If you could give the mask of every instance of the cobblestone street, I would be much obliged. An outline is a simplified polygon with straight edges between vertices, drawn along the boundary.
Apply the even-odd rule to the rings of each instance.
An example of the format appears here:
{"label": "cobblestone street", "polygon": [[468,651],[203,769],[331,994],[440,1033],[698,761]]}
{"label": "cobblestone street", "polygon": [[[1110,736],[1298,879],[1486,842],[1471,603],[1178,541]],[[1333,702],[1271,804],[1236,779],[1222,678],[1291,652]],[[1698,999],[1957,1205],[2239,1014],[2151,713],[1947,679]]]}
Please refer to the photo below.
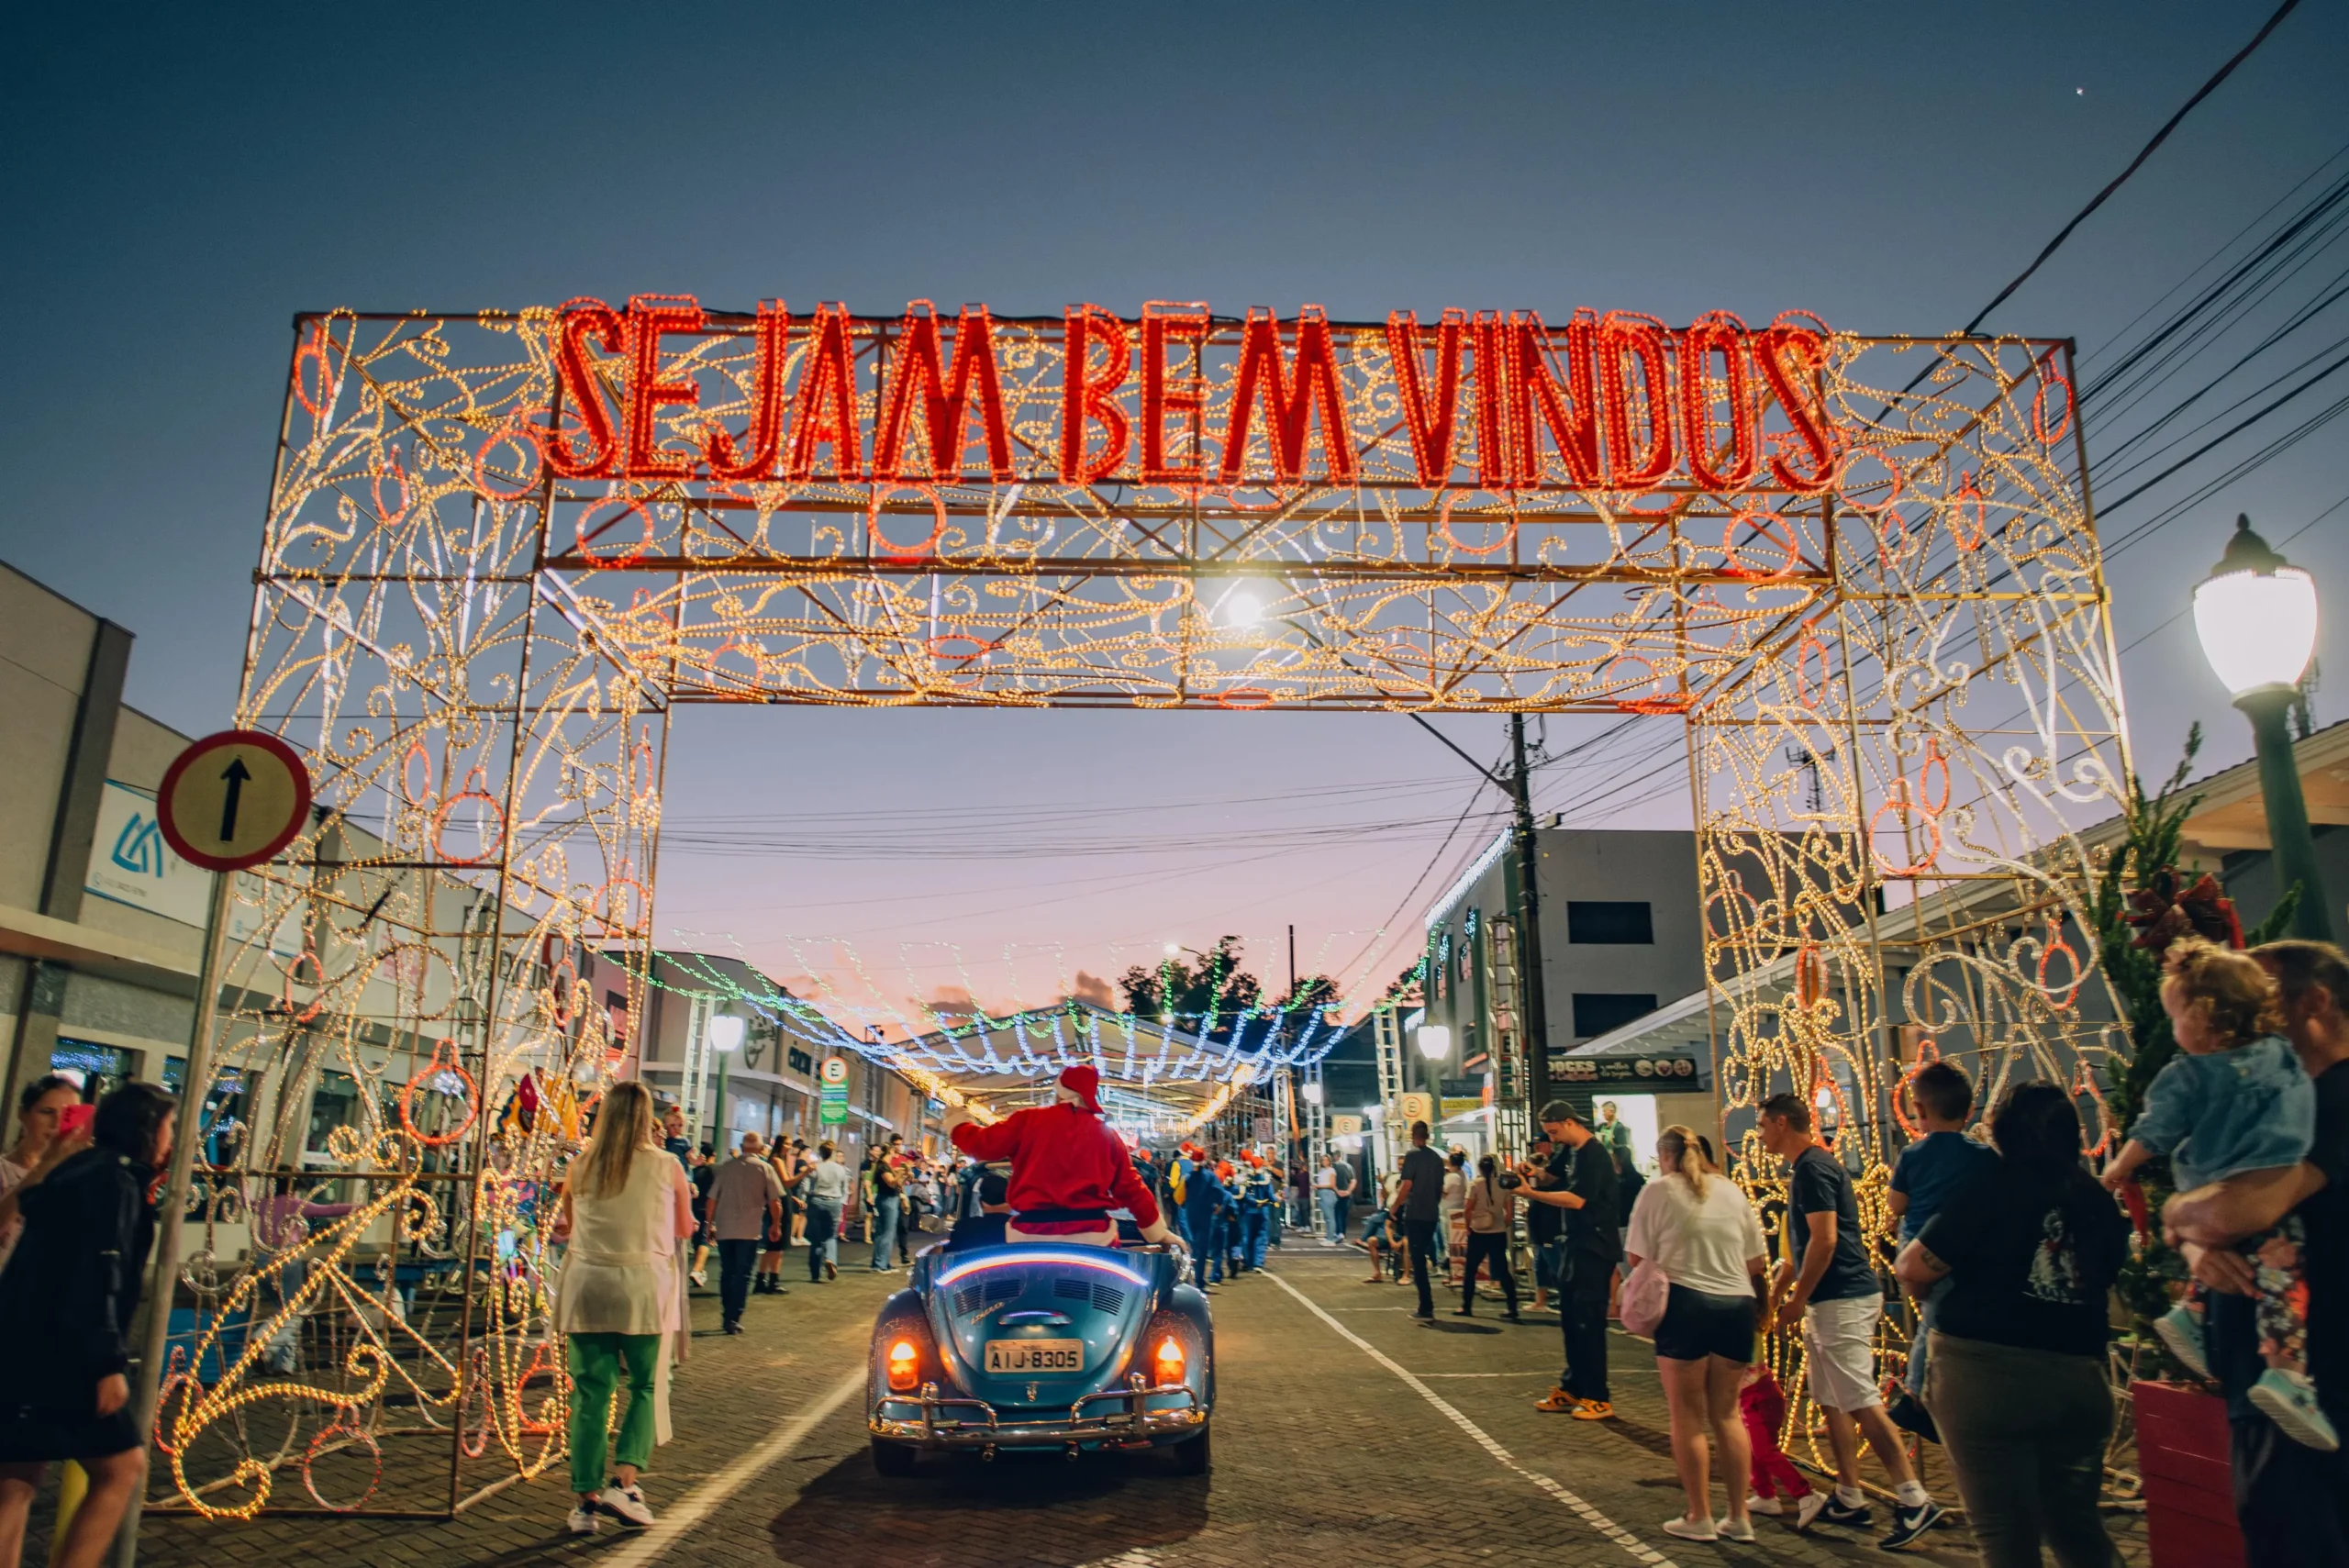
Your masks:
{"label": "cobblestone street", "polygon": [[[700,1336],[673,1390],[678,1433],[645,1480],[660,1525],[575,1541],[559,1533],[566,1501],[560,1472],[505,1491],[447,1525],[310,1519],[206,1526],[181,1517],[150,1518],[140,1558],[154,1568],[332,1560],[431,1567],[579,1561],[631,1568],[655,1562],[833,1568],[883,1561],[903,1568],[1163,1568],[1348,1561],[1402,1563],[1882,1562],[1870,1536],[1823,1529],[1803,1537],[1768,1519],[1754,1547],[1682,1543],[1657,1528],[1677,1507],[1663,1401],[1647,1346],[1618,1334],[1613,1342],[1618,1420],[1589,1424],[1534,1411],[1561,1359],[1555,1318],[1409,1321],[1408,1289],[1365,1284],[1360,1258],[1292,1237],[1267,1275],[1231,1282],[1215,1296],[1221,1374],[1213,1474],[1181,1478],[1164,1456],[926,1460],[912,1480],[884,1480],[872,1470],[861,1421],[861,1361],[874,1307],[895,1276],[844,1270],[838,1283],[753,1300],[746,1338],[718,1336],[714,1297],[696,1300]],[[1953,1525],[1920,1556],[1951,1564],[1973,1561],[1964,1526]],[[2132,1563],[2143,1562],[2141,1522],[2117,1513],[2113,1529]],[[1954,1496],[1935,1454],[1927,1479],[1945,1502]]]}

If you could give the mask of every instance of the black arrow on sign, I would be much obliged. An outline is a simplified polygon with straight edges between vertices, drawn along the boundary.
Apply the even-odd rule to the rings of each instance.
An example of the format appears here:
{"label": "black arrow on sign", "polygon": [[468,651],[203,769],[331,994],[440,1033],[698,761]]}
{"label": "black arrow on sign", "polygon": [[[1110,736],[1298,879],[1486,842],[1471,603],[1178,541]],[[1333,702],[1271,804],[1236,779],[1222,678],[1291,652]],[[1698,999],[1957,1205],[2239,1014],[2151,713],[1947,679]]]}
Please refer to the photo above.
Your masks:
{"label": "black arrow on sign", "polygon": [[219,833],[219,840],[225,843],[234,840],[242,784],[252,777],[239,757],[233,758],[229,766],[221,776],[227,785]]}

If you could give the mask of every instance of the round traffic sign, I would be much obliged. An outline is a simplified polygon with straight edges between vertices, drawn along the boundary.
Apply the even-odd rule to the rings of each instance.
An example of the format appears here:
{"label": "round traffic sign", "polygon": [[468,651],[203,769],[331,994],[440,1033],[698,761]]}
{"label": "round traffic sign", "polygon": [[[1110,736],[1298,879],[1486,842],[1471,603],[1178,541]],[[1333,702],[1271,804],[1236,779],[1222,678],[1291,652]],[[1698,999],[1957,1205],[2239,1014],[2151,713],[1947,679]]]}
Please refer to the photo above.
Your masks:
{"label": "round traffic sign", "polygon": [[820,1081],[828,1085],[845,1085],[849,1076],[849,1065],[844,1058],[831,1057],[825,1060],[821,1064],[819,1072]]}
{"label": "round traffic sign", "polygon": [[310,777],[301,756],[277,736],[256,730],[230,729],[194,741],[170,764],[159,790],[158,815],[160,829],[173,851],[189,862],[216,872],[239,870],[270,860],[294,840],[303,826],[313,802]]}

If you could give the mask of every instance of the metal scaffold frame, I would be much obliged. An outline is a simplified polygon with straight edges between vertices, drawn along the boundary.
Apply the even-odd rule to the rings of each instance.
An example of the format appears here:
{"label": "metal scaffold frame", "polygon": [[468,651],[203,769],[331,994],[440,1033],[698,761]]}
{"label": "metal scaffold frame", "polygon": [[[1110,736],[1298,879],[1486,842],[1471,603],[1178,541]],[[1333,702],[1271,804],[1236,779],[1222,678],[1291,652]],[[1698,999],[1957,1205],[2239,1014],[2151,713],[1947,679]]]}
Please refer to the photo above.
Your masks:
{"label": "metal scaffold frame", "polygon": [[[279,858],[237,883],[221,1073],[193,1091],[221,1106],[193,1206],[203,1235],[178,1283],[199,1314],[158,1413],[172,1507],[238,1518],[285,1506],[289,1473],[317,1511],[441,1516],[561,1459],[567,1385],[549,1316],[548,1210],[563,1158],[642,1019],[669,711],[689,702],[1642,714],[1687,732],[1724,1109],[1790,1085],[1829,1105],[1876,1237],[1901,1081],[1928,1050],[1974,1055],[1987,1089],[2029,1072],[2098,1095],[2126,1038],[2084,1004],[2099,987],[2076,822],[2117,808],[2126,771],[2121,703],[2064,342],[1856,338],[1796,316],[1756,329],[1720,315],[1673,330],[1642,317],[1481,315],[1362,325],[1155,305],[1135,320],[1087,308],[1048,319],[790,313],[779,301],[739,316],[651,298],[509,313],[300,317],[236,720],[293,742],[311,763],[318,817]],[[1390,1161],[1403,1041],[1386,1006],[1375,1026]],[[289,1122],[321,1072],[338,1075],[331,1127]],[[614,959],[620,989],[583,983],[585,954]],[[1812,799],[1788,744],[1829,762]],[[1900,1056],[1895,1018],[1931,1041]]]}

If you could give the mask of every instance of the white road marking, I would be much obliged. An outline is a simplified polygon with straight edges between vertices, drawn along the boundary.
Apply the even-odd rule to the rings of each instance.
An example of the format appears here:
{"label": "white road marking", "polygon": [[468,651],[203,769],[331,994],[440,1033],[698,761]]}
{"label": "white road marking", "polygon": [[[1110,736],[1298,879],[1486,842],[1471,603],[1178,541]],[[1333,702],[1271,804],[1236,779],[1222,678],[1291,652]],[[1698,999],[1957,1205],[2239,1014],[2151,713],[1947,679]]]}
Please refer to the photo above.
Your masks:
{"label": "white road marking", "polygon": [[1460,1410],[1433,1391],[1424,1381],[1356,1334],[1278,1274],[1265,1274],[1332,1330],[1397,1376],[1481,1446],[1504,1467],[1524,1478],[1575,1512],[1586,1524],[1650,1568],[1677,1568],[1672,1560],[1646,1545],[1587,1501],[1546,1475],[1530,1470]]}
{"label": "white road marking", "polygon": [[1555,1377],[1555,1373],[1548,1369],[1523,1372],[1426,1373],[1416,1374],[1423,1379],[1487,1379],[1541,1377]]}
{"label": "white road marking", "polygon": [[598,1568],[646,1568],[663,1555],[676,1541],[767,1468],[789,1454],[817,1426],[863,1389],[867,1373],[860,1366],[813,1404],[782,1425],[765,1440],[660,1514],[653,1525],[640,1532],[631,1531],[625,1543],[595,1559]]}

